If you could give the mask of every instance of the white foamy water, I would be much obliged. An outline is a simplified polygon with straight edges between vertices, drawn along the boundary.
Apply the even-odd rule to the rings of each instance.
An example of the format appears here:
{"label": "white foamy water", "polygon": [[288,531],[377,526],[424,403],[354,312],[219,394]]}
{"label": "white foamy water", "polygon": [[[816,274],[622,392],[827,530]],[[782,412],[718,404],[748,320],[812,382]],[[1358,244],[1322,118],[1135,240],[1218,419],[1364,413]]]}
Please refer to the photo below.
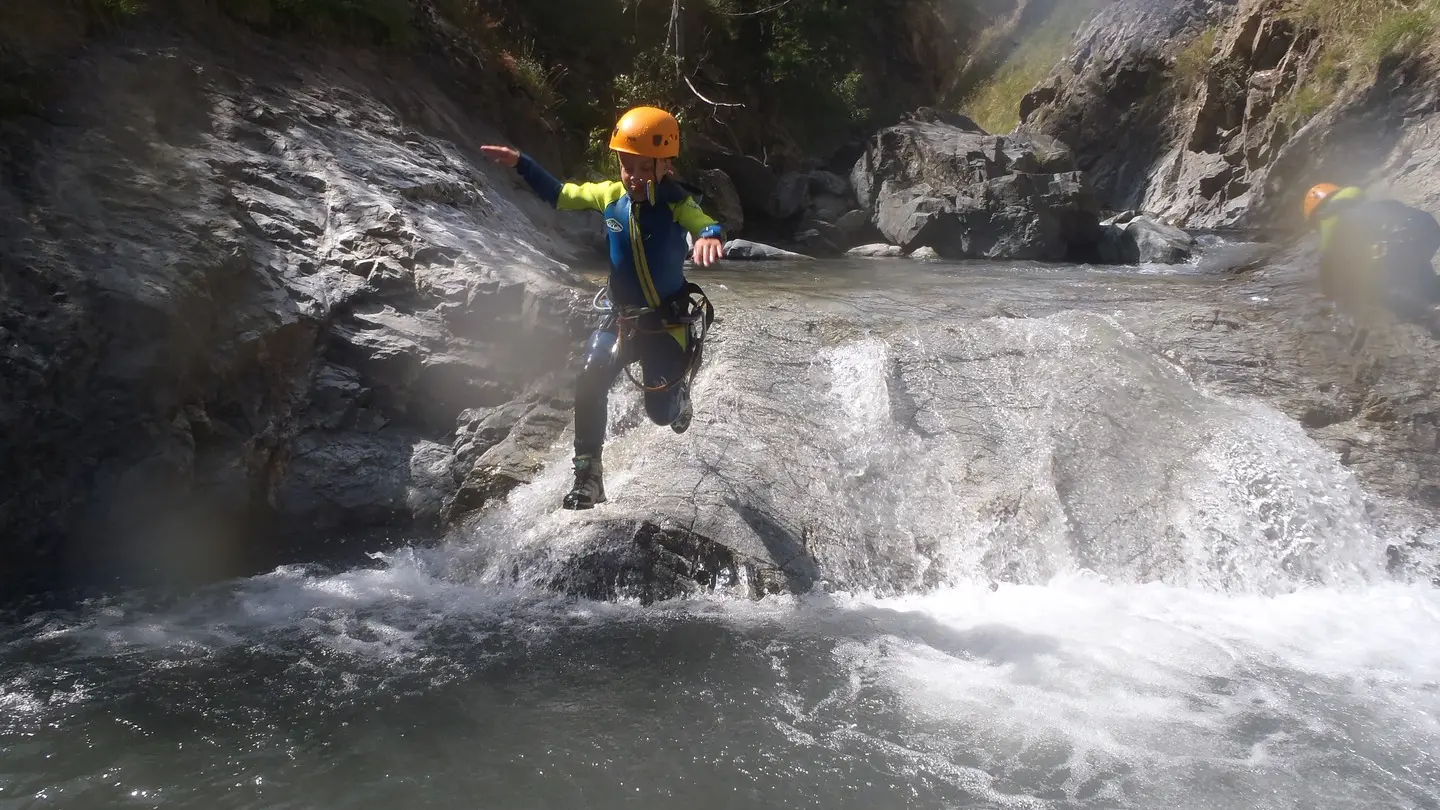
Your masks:
{"label": "white foamy water", "polygon": [[[989,807],[1426,807],[1440,800],[1440,645],[1440,600],[1432,588],[1396,585],[1307,589],[1272,597],[1069,577],[1041,585],[961,586],[897,599],[836,594],[749,601],[702,600],[654,606],[576,602],[444,581],[421,555],[400,554],[374,569],[321,577],[290,570],[250,580],[205,599],[160,610],[115,604],[82,617],[50,620],[7,642],[0,739],[7,753],[0,800],[34,789],[79,791],[76,806],[100,806],[127,786],[183,788],[190,795],[235,796],[195,789],[189,775],[237,758],[262,787],[242,792],[301,801],[329,795],[306,787],[363,763],[317,757],[333,746],[365,749],[401,783],[433,746],[467,750],[469,758],[425,760],[435,800],[461,802],[477,771],[500,774],[492,789],[517,801],[534,793],[546,776],[523,771],[504,751],[539,752],[559,740],[602,740],[607,760],[645,765],[598,767],[565,758],[549,764],[599,806],[623,805],[625,774],[667,794],[706,807],[734,806],[717,784],[751,785],[781,804],[940,806],[960,796]],[[110,764],[114,786],[92,773],[62,783],[41,777],[55,759]],[[356,772],[345,806],[379,806],[387,800],[359,788],[379,775]],[[327,741],[314,751],[258,743],[277,737]]]}

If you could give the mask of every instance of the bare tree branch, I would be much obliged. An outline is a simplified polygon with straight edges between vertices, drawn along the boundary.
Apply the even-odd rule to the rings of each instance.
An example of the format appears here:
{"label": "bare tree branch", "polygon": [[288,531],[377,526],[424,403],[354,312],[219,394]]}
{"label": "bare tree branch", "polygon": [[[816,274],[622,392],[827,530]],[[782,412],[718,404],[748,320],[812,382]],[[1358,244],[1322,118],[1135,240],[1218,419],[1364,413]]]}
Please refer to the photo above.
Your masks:
{"label": "bare tree branch", "polygon": [[698,99],[712,107],[712,115],[717,115],[719,107],[745,107],[743,103],[713,101],[702,94],[684,71],[683,32],[682,10],[681,0],[672,0],[672,7],[669,25],[669,35],[667,43],[667,50],[673,49],[674,66],[676,75]]}
{"label": "bare tree branch", "polygon": [[681,16],[682,9],[681,0],[673,0],[671,14],[669,22],[669,35],[667,45],[667,50],[672,50],[674,62],[674,67],[677,78],[683,74],[683,46]]}
{"label": "bare tree branch", "polygon": [[694,95],[702,101],[714,107],[744,107],[744,103],[732,102],[718,102],[707,98],[700,93],[688,76],[682,76],[684,81]]}

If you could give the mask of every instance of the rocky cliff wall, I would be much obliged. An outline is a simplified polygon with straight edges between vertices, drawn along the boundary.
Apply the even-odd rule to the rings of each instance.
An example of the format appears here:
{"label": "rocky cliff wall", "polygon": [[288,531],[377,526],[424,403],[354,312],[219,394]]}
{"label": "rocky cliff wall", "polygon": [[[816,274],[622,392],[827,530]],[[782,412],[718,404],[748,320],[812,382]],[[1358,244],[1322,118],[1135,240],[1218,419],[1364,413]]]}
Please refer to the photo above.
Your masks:
{"label": "rocky cliff wall", "polygon": [[1190,228],[1259,227],[1292,229],[1299,225],[1299,199],[1308,186],[1323,181],[1366,185],[1434,210],[1440,200],[1436,139],[1440,96],[1433,68],[1422,51],[1395,52],[1338,83],[1332,76],[1341,59],[1333,35],[1307,22],[1290,0],[1122,0],[1101,13],[1078,35],[1071,55],[1023,100],[1021,129],[1050,134],[1070,144],[1107,205],[1116,209],[1141,209]]}

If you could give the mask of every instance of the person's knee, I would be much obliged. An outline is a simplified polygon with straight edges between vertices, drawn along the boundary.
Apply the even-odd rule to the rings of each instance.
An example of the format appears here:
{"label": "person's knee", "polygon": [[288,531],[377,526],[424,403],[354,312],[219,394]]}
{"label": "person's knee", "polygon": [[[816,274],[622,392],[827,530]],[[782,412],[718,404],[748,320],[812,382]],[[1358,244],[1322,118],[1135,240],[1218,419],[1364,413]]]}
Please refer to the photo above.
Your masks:
{"label": "person's knee", "polygon": [[608,388],[614,367],[617,337],[612,333],[604,332],[597,332],[592,335],[587,344],[581,369],[576,382],[577,392],[592,392]]}
{"label": "person's knee", "polygon": [[604,364],[587,364],[581,370],[575,381],[576,399],[592,398],[608,390],[611,379]]}
{"label": "person's knee", "polygon": [[679,415],[682,404],[681,387],[677,385],[660,392],[647,392],[644,401],[645,408],[648,418],[657,425],[670,425]]}

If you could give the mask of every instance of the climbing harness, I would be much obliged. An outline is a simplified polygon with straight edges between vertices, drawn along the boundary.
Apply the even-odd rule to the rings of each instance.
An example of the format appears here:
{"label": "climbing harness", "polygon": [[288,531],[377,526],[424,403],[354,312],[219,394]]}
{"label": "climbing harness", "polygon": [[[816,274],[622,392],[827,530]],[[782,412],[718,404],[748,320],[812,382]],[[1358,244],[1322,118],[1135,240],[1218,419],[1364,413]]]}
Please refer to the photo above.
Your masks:
{"label": "climbing harness", "polygon": [[675,380],[668,380],[654,386],[648,386],[636,376],[631,367],[639,360],[638,355],[625,364],[625,372],[630,381],[644,392],[658,392],[665,391],[682,382],[692,380],[698,372],[702,361],[704,341],[714,317],[714,309],[703,289],[693,282],[687,282],[679,294],[668,300],[661,310],[648,307],[624,307],[619,310],[609,298],[608,286],[601,289],[592,300],[592,309],[601,314],[603,327],[613,322],[617,337],[615,351],[624,358],[625,344],[637,334],[668,334],[671,327],[686,326],[686,366]]}

